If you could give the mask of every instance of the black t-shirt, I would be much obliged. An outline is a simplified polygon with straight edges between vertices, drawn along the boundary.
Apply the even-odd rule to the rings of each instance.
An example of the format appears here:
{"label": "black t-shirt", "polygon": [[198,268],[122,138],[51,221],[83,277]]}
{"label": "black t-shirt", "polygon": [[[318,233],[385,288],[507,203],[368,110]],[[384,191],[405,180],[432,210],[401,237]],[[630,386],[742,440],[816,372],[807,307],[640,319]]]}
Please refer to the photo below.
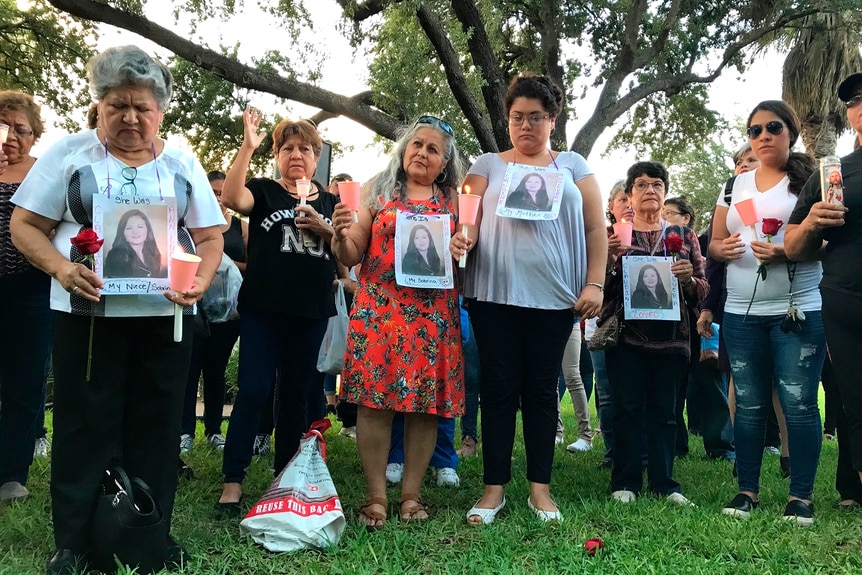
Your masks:
{"label": "black t-shirt", "polygon": [[[823,273],[822,287],[857,296],[862,293],[862,235],[862,155],[862,147],[842,158],[842,172],[844,183],[844,205],[848,208],[843,226],[824,230],[821,237],[828,242],[822,261]],[[799,224],[805,219],[812,205],[822,199],[819,172],[815,172],[804,186],[788,224]]]}
{"label": "black t-shirt", "polygon": [[244,261],[245,253],[245,246],[243,241],[241,220],[234,216],[230,216],[231,225],[228,230],[223,233],[223,239],[224,243],[223,252],[232,260],[236,262],[240,262]]}
{"label": "black t-shirt", "polygon": [[[332,286],[335,275],[335,263],[328,243],[317,235],[317,246],[305,247],[298,229],[294,224],[294,207],[299,203],[277,182],[269,179],[257,178],[248,181],[246,186],[254,196],[254,206],[249,216],[249,231],[247,268],[238,300],[240,314],[245,310],[281,313],[315,319],[327,318],[336,314]],[[318,197],[307,202],[330,223],[333,210],[338,198],[320,189]]]}

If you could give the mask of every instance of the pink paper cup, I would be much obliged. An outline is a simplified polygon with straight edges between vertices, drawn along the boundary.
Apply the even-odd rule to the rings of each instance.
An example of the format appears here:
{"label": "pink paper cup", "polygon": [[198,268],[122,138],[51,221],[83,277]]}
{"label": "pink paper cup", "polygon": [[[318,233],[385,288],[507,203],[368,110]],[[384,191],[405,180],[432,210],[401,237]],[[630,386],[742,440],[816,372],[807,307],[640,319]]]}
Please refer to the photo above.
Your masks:
{"label": "pink paper cup", "polygon": [[620,239],[621,246],[626,247],[630,247],[632,243],[633,224],[630,222],[621,221],[613,224],[614,234]]}
{"label": "pink paper cup", "polygon": [[191,288],[194,282],[195,275],[201,261],[200,257],[196,255],[183,253],[179,253],[172,256],[172,260],[170,274],[170,287],[172,291],[179,292],[186,291]]}
{"label": "pink paper cup", "polygon": [[8,125],[4,123],[0,123],[0,144],[5,143],[8,137],[9,127]]}
{"label": "pink paper cup", "polygon": [[337,183],[340,200],[352,211],[359,211],[361,206],[360,199],[360,182],[352,181],[342,181]]}
{"label": "pink paper cup", "polygon": [[748,227],[757,224],[759,220],[755,202],[753,198],[749,198],[738,202],[734,204],[735,208],[741,219],[744,226]]}
{"label": "pink paper cup", "polygon": [[458,218],[460,224],[475,225],[479,207],[480,206],[481,196],[474,194],[459,194],[458,198],[459,210]]}

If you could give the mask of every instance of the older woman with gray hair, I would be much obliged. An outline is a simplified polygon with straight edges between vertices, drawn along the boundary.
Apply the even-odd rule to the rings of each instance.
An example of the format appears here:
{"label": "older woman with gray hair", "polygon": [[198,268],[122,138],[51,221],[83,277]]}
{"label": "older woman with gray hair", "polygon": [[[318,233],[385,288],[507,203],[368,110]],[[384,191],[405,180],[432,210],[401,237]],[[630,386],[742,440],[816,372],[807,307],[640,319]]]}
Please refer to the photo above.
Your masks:
{"label": "older woman with gray hair", "polygon": [[395,271],[396,235],[405,237],[405,230],[399,230],[399,211],[425,216],[446,214],[450,232],[454,232],[457,215],[457,186],[465,173],[450,124],[438,118],[424,115],[414,122],[397,142],[388,167],[367,185],[357,223],[353,223],[353,213],[342,204],[337,204],[333,217],[335,232],[331,248],[341,262],[349,267],[363,262],[349,327],[348,344],[342,375],[341,399],[358,404],[357,443],[367,483],[367,497],[360,507],[360,517],[369,531],[382,527],[387,518],[386,471],[394,413],[404,413],[404,442],[405,456],[399,514],[403,521],[428,519],[420,494],[424,475],[435,447],[438,417],[453,418],[463,414],[464,394],[459,302],[456,290],[419,288],[400,284]]}
{"label": "older woman with gray hair", "polygon": [[[54,352],[54,447],[52,455],[51,490],[56,553],[48,564],[48,574],[65,574],[86,568],[94,512],[105,470],[118,463],[130,474],[146,481],[163,513],[166,566],[187,560],[187,554],[169,535],[177,479],[176,464],[183,394],[191,350],[192,314],[221,260],[222,238],[218,228],[224,221],[201,164],[193,157],[157,136],[174,85],[167,67],[133,45],[107,49],[89,61],[87,69],[90,87],[98,103],[99,127],[62,138],[37,161],[12,200],[16,205],[11,226],[13,242],[32,264],[52,276],[51,307],[55,313]],[[175,234],[177,246],[202,258],[191,288],[185,291],[127,295],[103,294],[105,284],[92,267],[86,251],[70,242],[82,232],[92,232],[102,194],[115,203],[165,205],[160,213],[169,214],[172,206],[177,217],[160,222],[166,239]],[[175,305],[184,306],[183,341],[174,342],[173,316]]]}

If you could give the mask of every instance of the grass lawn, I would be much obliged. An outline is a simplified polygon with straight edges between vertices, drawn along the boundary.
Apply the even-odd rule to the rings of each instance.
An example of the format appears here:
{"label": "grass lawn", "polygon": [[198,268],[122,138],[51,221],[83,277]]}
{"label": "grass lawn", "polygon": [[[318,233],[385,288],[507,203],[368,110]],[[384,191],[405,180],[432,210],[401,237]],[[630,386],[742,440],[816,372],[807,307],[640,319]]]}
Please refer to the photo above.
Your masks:
{"label": "grass lawn", "polygon": [[[839,512],[830,508],[837,499],[833,486],[837,452],[836,442],[825,442],[815,492],[816,524],[807,529],[784,523],[780,518],[786,499],[788,482],[780,477],[778,457],[765,454],[760,508],[748,522],[720,515],[720,508],[737,492],[729,463],[706,460],[700,439],[692,437],[690,457],[677,463],[675,476],[697,508],[683,509],[647,495],[627,507],[609,500],[609,471],[598,469],[603,449],[600,437],[591,453],[571,454],[558,446],[551,489],[566,519],[560,526],[544,526],[528,511],[523,445],[516,444],[512,483],[507,487],[508,505],[494,525],[478,528],[466,526],[464,515],[482,492],[481,457],[465,459],[460,466],[461,488],[440,488],[428,474],[424,493],[433,518],[425,523],[403,524],[392,518],[383,530],[369,535],[354,517],[365,487],[354,441],[337,435],[338,422],[327,432],[329,465],[348,518],[348,526],[338,546],[331,550],[272,555],[239,534],[238,521],[216,519],[212,510],[221,490],[221,455],[205,445],[201,428],[195,449],[186,457],[197,477],[180,483],[172,532],[191,552],[195,561],[176,573],[216,575],[304,573],[343,574],[546,573],[556,575],[580,573],[625,574],[833,574],[862,572],[862,512]],[[29,485],[31,497],[22,503],[0,508],[0,575],[41,575],[53,548],[50,517],[49,462],[41,459],[34,464]],[[245,485],[246,509],[251,506],[272,480],[270,456],[255,460]],[[581,547],[586,539],[601,536],[607,547],[595,557],[588,557]],[[569,441],[576,427],[570,401],[565,397],[564,416]],[[390,516],[397,511],[398,488],[390,488]]]}

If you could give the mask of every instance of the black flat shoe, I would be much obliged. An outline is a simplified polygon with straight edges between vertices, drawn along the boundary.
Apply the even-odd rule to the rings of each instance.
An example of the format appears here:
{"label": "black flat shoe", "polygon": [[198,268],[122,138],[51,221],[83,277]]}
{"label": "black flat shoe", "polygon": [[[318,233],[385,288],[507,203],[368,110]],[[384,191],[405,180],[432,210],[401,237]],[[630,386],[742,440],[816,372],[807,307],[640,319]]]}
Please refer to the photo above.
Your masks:
{"label": "black flat shoe", "polygon": [[746,519],[750,517],[750,513],[758,507],[758,501],[756,501],[747,495],[742,493],[738,493],[722,510],[723,514],[734,516]]}
{"label": "black flat shoe", "polygon": [[185,548],[176,541],[170,534],[167,539],[166,556],[165,565],[167,568],[178,567],[182,567],[189,564],[191,557]]}
{"label": "black flat shoe", "polygon": [[217,515],[222,518],[232,518],[242,516],[242,497],[240,500],[236,502],[217,502],[215,505],[215,510]]}
{"label": "black flat shoe", "polygon": [[859,509],[862,505],[859,500],[853,499],[839,501],[833,504],[832,508],[836,510],[849,511]]}
{"label": "black flat shoe", "polygon": [[793,522],[800,526],[807,527],[813,525],[814,521],[814,508],[813,504],[807,504],[800,500],[790,500],[786,506],[783,515],[784,520]]}
{"label": "black flat shoe", "polygon": [[88,567],[86,558],[86,554],[80,554],[68,549],[57,549],[55,553],[48,563],[46,570],[46,575],[72,575],[86,572]]}

